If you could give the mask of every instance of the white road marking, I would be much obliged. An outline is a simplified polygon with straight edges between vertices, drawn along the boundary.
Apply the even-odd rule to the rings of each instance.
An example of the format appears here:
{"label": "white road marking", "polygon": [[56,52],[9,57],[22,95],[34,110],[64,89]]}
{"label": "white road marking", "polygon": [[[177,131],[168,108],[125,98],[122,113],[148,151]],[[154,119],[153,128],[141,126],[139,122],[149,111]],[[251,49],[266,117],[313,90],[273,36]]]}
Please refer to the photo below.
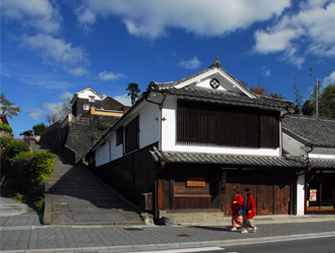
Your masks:
{"label": "white road marking", "polygon": [[[141,253],[151,253],[155,252],[164,253],[182,253],[193,252],[210,251],[224,250],[224,248],[220,247],[204,247],[200,248],[192,248],[180,249],[162,250],[157,250],[157,249],[153,251],[138,251]],[[133,252],[127,252],[130,253],[135,253]],[[230,252],[233,253],[235,252]],[[228,251],[227,253],[229,253]]]}

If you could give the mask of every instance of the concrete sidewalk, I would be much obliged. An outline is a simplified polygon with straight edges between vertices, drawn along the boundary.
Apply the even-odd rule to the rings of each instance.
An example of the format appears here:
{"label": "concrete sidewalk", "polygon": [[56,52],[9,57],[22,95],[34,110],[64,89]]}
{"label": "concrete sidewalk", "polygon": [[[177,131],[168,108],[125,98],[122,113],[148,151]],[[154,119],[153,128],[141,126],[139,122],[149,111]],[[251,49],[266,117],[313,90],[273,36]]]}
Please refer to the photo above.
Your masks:
{"label": "concrete sidewalk", "polygon": [[[238,232],[231,232],[229,226],[105,226],[101,225],[87,226],[60,226],[28,225],[27,220],[33,218],[28,215],[19,215],[10,217],[1,217],[1,237],[0,241],[1,247],[1,252],[104,252],[126,252],[146,250],[176,249],[198,247],[222,246],[226,245],[272,241],[281,240],[289,240],[301,238],[324,237],[335,236],[335,219],[334,215],[318,217],[314,216],[307,216],[303,218],[291,216],[273,217],[260,217],[254,220],[260,231],[254,233],[242,234]],[[14,220],[22,222],[21,226]],[[225,221],[230,225],[228,217]]]}
{"label": "concrete sidewalk", "polygon": [[[143,225],[144,222],[140,215],[140,210],[128,201],[88,170],[85,166],[80,164],[72,165],[60,156],[56,154],[54,174],[53,177],[49,178],[46,183],[46,196],[44,218],[44,224],[61,225]],[[31,145],[33,152],[48,151],[33,141]]]}
{"label": "concrete sidewalk", "polygon": [[230,231],[231,217],[223,218],[220,226],[205,225],[201,226],[196,224],[205,224],[203,220],[195,221],[193,225],[187,226],[164,226],[112,225],[55,225],[49,226],[43,225],[38,214],[29,208],[26,213],[0,217],[1,225],[0,251],[9,253],[20,252],[125,252],[149,250],[174,249],[201,247],[221,246],[235,244],[263,242],[281,240],[305,239],[315,237],[335,237],[335,215],[317,215],[295,216],[288,215],[276,216],[256,216],[254,220],[259,229],[257,233],[242,234]]}

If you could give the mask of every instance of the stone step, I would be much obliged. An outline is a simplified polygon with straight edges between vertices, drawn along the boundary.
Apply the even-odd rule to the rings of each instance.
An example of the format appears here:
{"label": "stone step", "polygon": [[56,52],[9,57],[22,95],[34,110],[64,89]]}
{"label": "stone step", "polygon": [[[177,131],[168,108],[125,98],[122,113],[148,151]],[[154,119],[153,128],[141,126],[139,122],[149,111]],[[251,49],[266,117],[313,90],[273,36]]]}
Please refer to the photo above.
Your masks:
{"label": "stone step", "polygon": [[191,213],[165,212],[161,212],[162,220],[161,218],[163,224],[170,225],[189,225],[196,224],[207,225],[205,224],[212,225],[225,225],[230,224],[230,218],[228,217],[224,217],[224,214],[221,212],[195,212]]}

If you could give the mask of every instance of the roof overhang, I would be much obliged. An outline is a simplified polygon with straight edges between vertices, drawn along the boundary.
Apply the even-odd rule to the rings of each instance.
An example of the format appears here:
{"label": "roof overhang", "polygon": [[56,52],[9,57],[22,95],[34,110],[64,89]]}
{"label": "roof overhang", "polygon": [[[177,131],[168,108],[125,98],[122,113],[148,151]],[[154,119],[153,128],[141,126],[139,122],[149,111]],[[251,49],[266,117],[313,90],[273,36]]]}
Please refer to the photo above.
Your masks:
{"label": "roof overhang", "polygon": [[236,155],[219,154],[201,153],[179,152],[164,151],[160,151],[154,146],[150,152],[155,162],[174,163],[203,164],[207,164],[227,166],[239,166],[263,168],[268,167],[288,168],[295,169],[307,169],[309,165],[314,168],[333,168],[335,171],[335,160],[317,159],[309,159],[309,161],[303,157],[267,156],[258,156]]}

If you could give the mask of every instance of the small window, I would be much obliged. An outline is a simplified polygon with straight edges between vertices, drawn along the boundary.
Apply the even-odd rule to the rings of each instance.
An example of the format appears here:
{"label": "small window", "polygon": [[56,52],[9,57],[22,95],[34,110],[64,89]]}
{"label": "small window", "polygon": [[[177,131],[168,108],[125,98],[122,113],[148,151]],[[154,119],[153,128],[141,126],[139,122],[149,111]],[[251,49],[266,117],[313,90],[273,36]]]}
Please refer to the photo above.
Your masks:
{"label": "small window", "polygon": [[116,135],[116,144],[117,146],[123,143],[123,129],[121,126],[118,130],[117,128]]}
{"label": "small window", "polygon": [[84,110],[88,111],[90,108],[90,106],[85,104],[83,106],[83,110]]}
{"label": "small window", "polygon": [[95,96],[89,96],[89,102],[95,102]]}

